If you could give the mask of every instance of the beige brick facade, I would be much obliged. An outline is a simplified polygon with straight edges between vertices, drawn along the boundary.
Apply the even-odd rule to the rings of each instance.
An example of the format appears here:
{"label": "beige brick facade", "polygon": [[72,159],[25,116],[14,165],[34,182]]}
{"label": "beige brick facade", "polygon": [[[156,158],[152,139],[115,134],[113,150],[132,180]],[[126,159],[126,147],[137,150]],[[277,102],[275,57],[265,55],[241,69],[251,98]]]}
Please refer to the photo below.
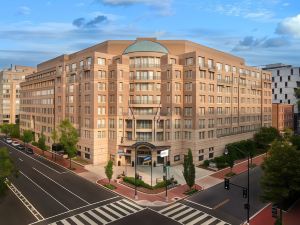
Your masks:
{"label": "beige brick facade", "polygon": [[272,126],[276,128],[280,131],[284,131],[287,128],[294,130],[294,105],[290,104],[277,103],[273,103],[272,106]]}
{"label": "beige brick facade", "polygon": [[24,66],[19,66],[11,66],[11,68],[5,69],[0,72],[0,124],[7,123],[14,123],[18,122],[19,117],[20,97],[20,83],[25,80],[25,76],[31,74],[35,71],[35,68]]}
{"label": "beige brick facade", "polygon": [[[170,158],[171,164],[181,163],[188,148],[192,149],[196,164],[200,164],[205,160],[222,154],[226,144],[252,137],[254,131],[263,126],[271,126],[271,73],[246,66],[244,60],[238,57],[188,41],[174,40],[158,40],[149,38],[132,41],[107,41],[70,55],[63,55],[38,65],[38,72],[26,77],[26,81],[21,84],[21,129],[33,129],[38,136],[43,130],[50,145],[50,132],[62,119],[69,118],[81,134],[78,145],[79,155],[95,164],[104,163],[110,158],[116,163],[125,164],[125,159],[129,165],[136,159],[131,145],[138,141],[150,142],[156,146],[152,153],[153,160],[159,165],[164,160],[156,155],[160,150],[170,148]],[[143,156],[148,155],[149,149],[139,149],[139,163],[143,163]],[[122,156],[117,154],[122,151]]]}

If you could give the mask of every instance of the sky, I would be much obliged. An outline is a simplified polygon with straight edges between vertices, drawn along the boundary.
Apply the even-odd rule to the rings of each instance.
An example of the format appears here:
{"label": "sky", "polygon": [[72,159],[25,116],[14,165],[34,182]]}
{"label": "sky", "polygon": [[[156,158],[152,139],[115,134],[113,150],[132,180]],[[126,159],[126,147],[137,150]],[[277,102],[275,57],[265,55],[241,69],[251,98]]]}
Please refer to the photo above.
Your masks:
{"label": "sky", "polygon": [[247,65],[256,66],[279,62],[296,66],[300,66],[300,0],[294,0],[16,0],[10,1],[2,1],[0,9],[0,68],[8,67],[12,64],[35,66],[39,63],[57,56],[74,52],[106,40],[134,40],[138,37],[155,37],[159,39],[173,39],[188,40],[245,58]]}

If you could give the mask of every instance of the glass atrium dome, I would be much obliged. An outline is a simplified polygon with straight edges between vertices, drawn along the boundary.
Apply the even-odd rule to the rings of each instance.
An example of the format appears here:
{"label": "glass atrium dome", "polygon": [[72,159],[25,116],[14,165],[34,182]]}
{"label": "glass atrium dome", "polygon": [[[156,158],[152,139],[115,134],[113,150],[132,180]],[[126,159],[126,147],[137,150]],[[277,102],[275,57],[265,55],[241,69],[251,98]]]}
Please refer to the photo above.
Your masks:
{"label": "glass atrium dome", "polygon": [[167,48],[166,48],[162,45],[159,43],[151,41],[145,40],[141,41],[138,41],[126,48],[123,54],[126,54],[136,52],[156,52],[163,53],[167,54],[168,52]]}

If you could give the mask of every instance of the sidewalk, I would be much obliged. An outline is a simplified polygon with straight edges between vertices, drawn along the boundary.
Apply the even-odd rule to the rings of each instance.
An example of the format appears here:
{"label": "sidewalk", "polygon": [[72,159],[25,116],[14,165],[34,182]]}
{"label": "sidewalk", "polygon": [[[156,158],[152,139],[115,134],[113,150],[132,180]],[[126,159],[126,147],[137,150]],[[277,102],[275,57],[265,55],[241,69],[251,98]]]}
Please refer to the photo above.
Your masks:
{"label": "sidewalk", "polygon": [[[70,160],[68,159],[63,158],[63,156],[58,154],[57,153],[55,159],[54,156],[55,152],[52,156],[52,152],[46,151],[45,150],[43,155],[43,151],[37,147],[30,144],[27,144],[29,147],[33,149],[34,153],[44,158],[70,170],[69,168],[70,166]],[[84,167],[73,161],[72,162],[72,171],[76,173],[80,173],[88,171],[84,169]],[[13,140],[15,140],[19,142],[21,144],[23,144],[23,142],[18,139],[13,138]]]}

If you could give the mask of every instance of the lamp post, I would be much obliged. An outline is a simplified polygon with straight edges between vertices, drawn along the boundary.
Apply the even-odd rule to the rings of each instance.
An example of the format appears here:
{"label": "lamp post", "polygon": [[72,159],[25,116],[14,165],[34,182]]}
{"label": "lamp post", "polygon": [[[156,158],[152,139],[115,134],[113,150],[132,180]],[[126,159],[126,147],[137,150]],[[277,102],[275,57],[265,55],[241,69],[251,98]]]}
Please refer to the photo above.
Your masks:
{"label": "lamp post", "polygon": [[[245,205],[245,209],[247,209],[247,224],[249,225],[250,211],[250,151],[248,151],[247,164],[247,168],[248,166],[247,171],[247,203]],[[229,152],[226,146],[225,148],[225,152],[224,150],[225,155],[228,155],[229,153]],[[239,152],[242,152],[239,148],[235,147]]]}

